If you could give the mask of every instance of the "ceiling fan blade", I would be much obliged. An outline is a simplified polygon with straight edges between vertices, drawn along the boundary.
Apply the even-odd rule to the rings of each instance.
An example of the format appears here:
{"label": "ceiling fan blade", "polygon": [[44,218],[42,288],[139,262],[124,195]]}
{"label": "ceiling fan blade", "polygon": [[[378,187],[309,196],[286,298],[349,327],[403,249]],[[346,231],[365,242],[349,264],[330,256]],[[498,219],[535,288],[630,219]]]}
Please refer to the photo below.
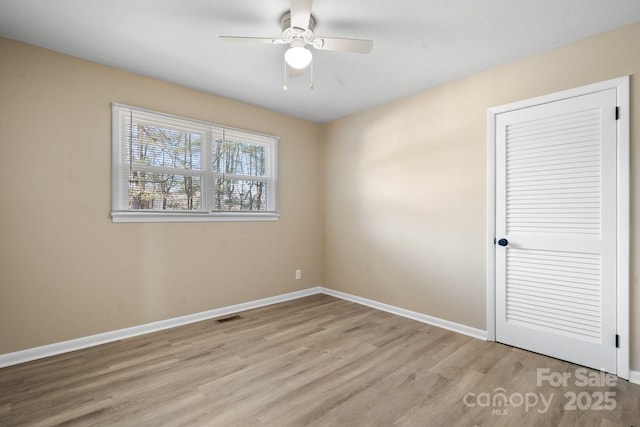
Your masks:
{"label": "ceiling fan blade", "polygon": [[315,38],[313,45],[314,47],[321,50],[328,50],[349,52],[366,54],[370,52],[373,46],[373,40],[338,38]]}
{"label": "ceiling fan blade", "polygon": [[300,28],[304,30],[308,29],[309,22],[311,14],[312,0],[291,0],[291,8],[290,13],[291,27]]}
{"label": "ceiling fan blade", "polygon": [[267,44],[280,44],[280,39],[267,38],[253,37],[229,36],[219,36],[220,40],[231,42],[243,43],[260,44],[258,43]]}

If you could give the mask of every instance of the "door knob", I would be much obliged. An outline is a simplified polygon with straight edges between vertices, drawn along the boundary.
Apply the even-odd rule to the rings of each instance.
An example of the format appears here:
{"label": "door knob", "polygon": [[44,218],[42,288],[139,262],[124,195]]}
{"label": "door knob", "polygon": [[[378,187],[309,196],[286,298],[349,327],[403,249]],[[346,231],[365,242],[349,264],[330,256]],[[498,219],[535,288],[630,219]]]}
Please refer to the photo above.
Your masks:
{"label": "door knob", "polygon": [[500,246],[506,247],[508,244],[508,240],[504,238],[502,238],[498,240],[497,244]]}

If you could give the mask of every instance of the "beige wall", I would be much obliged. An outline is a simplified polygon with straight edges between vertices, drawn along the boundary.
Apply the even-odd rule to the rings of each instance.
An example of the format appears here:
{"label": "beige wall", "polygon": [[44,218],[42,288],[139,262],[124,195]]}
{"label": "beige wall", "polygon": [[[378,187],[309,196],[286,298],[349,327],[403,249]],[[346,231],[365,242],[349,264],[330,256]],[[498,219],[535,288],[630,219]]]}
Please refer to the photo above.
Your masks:
{"label": "beige wall", "polygon": [[640,149],[638,143],[640,116],[640,87],[636,74],[640,72],[640,22],[560,49],[503,66],[331,123],[324,128],[323,285],[338,290],[482,329],[486,329],[486,127],[487,108],[625,75],[632,75],[631,189],[632,217],[631,246],[631,321],[632,369],[640,370],[640,184]]}
{"label": "beige wall", "polygon": [[[52,52],[0,38],[0,230],[0,354],[234,304],[316,286],[321,283],[321,129],[319,125]],[[110,219],[111,101],[119,102],[250,130],[280,136],[279,161],[281,220],[276,222],[149,224],[113,224]],[[295,281],[295,268],[302,268],[302,280]]]}

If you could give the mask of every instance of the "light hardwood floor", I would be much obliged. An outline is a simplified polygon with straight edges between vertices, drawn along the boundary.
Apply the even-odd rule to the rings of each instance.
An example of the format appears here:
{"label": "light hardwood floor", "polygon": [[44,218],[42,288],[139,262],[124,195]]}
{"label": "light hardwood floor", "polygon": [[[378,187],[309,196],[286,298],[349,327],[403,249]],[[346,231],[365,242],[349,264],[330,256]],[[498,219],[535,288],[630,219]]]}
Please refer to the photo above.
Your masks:
{"label": "light hardwood floor", "polygon": [[[324,295],[317,295],[241,313],[241,319],[223,323],[210,320],[7,368],[0,369],[0,426],[96,425],[299,426],[630,426],[640,427],[640,387],[614,377],[616,386],[591,387],[575,385],[578,366],[496,343],[489,343]],[[538,368],[572,375],[566,386],[553,387],[547,382],[537,387]],[[615,410],[596,410],[598,395],[614,391]],[[501,392],[511,399],[512,406],[486,406]],[[565,409],[571,398],[564,393],[576,393],[576,410]],[[550,402],[546,411],[541,397]],[[532,407],[525,408],[527,398]]]}

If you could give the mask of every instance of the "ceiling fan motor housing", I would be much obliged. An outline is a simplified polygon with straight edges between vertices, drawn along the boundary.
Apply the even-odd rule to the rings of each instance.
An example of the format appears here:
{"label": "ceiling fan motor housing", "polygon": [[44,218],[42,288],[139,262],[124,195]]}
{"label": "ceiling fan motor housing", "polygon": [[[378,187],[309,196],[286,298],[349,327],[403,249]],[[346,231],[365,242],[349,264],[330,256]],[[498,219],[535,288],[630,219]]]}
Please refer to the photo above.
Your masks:
{"label": "ceiling fan motor housing", "polygon": [[291,19],[290,12],[286,12],[281,19],[281,26],[283,30],[282,39],[291,44],[295,40],[303,40],[305,44],[308,43],[312,44],[313,42],[314,35],[313,31],[315,27],[315,19],[312,14],[309,19],[308,28],[304,29],[291,26]]}

